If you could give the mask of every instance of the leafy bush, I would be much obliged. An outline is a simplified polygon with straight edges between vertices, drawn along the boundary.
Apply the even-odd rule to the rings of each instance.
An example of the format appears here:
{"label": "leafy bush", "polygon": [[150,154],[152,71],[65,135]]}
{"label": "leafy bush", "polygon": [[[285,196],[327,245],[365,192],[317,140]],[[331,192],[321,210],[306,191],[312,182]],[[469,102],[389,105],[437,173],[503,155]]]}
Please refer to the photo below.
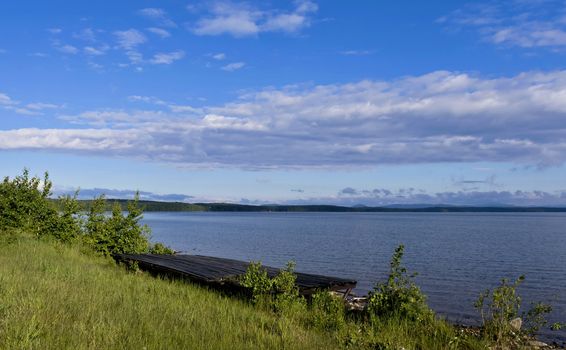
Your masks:
{"label": "leafy bush", "polygon": [[296,276],[294,272],[295,263],[289,262],[285,269],[281,270],[278,275],[272,278],[268,276],[267,272],[262,266],[260,262],[251,262],[247,269],[245,274],[240,277],[239,281],[241,286],[248,288],[252,294],[252,300],[254,304],[271,309],[276,312],[282,313],[296,311],[303,308],[306,305],[304,299],[299,295],[299,291],[296,285]]}
{"label": "leafy bush", "polygon": [[47,228],[51,235],[58,240],[65,242],[70,242],[82,234],[83,223],[81,213],[81,208],[77,200],[78,191],[72,196],[67,195],[59,198],[59,204],[60,208],[58,220],[52,220],[50,227]]}
{"label": "leafy bush", "polygon": [[[521,345],[527,338],[524,336],[533,336],[544,326],[548,323],[545,316],[553,310],[550,305],[540,302],[534,303],[528,311],[520,314],[521,306],[521,298],[517,293],[517,288],[526,278],[522,275],[515,282],[511,283],[506,279],[502,279],[500,285],[491,291],[489,289],[481,293],[474,305],[480,313],[482,321],[482,329],[483,335],[493,341],[498,345]],[[513,320],[518,318],[525,322],[525,326],[523,328],[511,325]]]}
{"label": "leafy bush", "polygon": [[344,327],[345,323],[345,306],[342,298],[335,296],[326,291],[321,291],[312,295],[311,305],[310,306],[312,323],[315,328],[327,331],[337,331]]}
{"label": "leafy bush", "polygon": [[150,253],[153,254],[170,255],[175,254],[175,251],[168,247],[162,243],[158,242],[159,243],[156,243],[150,247]]}
{"label": "leafy bush", "polygon": [[78,217],[79,207],[76,197],[66,196],[59,199],[62,210],[58,211],[56,203],[50,200],[52,184],[46,171],[43,180],[36,176],[31,177],[28,170],[24,169],[23,174],[11,179],[6,176],[0,186],[0,229],[19,229],[33,234],[37,236],[50,235],[61,241],[69,242],[78,236],[81,230],[80,218]]}
{"label": "leafy bush", "polygon": [[125,216],[119,204],[115,204],[110,216],[106,215],[106,203],[103,196],[96,199],[91,207],[86,222],[81,214],[81,207],[77,199],[78,191],[72,196],[62,196],[57,201],[50,199],[52,184],[46,171],[43,179],[36,176],[31,177],[28,170],[24,169],[23,173],[12,179],[6,176],[0,185],[0,231],[13,230],[19,230],[31,233],[38,237],[49,236],[63,242],[70,242],[80,237],[97,251],[107,255],[119,253],[138,253],[153,252],[157,254],[170,254],[174,252],[162,244],[150,245],[149,240],[149,228],[139,222],[142,217],[143,211],[139,205],[139,197],[137,193],[133,201],[128,202]]}
{"label": "leafy bush", "polygon": [[413,280],[416,274],[409,275],[406,268],[401,265],[401,261],[404,253],[404,246],[401,245],[397,247],[390,263],[390,272],[386,283],[378,282],[369,296],[368,305],[368,311],[371,317],[386,317],[397,316],[414,320],[422,320],[431,316],[432,312],[426,304],[426,297],[420,290]]}
{"label": "leafy bush", "polygon": [[142,217],[143,211],[139,206],[139,194],[136,193],[134,200],[129,202],[127,206],[127,213],[124,215],[121,207],[118,202],[113,204],[111,216],[105,215],[106,202],[103,195],[95,199],[91,206],[86,225],[86,241],[92,245],[95,250],[107,255],[127,253],[145,253],[150,252],[149,235],[149,228],[145,225],[140,225],[139,221]]}
{"label": "leafy bush", "polygon": [[240,277],[240,284],[244,287],[250,289],[252,296],[252,300],[254,304],[264,303],[267,297],[269,297],[272,291],[273,282],[268,276],[267,272],[262,266],[261,262],[257,262],[251,261],[247,269],[245,274]]}

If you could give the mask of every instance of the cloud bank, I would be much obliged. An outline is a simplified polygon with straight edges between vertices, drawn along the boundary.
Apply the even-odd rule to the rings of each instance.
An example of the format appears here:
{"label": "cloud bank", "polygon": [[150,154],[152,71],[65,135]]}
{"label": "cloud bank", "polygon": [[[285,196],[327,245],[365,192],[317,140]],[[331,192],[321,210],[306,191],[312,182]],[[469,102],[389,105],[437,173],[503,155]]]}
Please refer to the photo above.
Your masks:
{"label": "cloud bank", "polygon": [[[102,188],[94,188],[90,189],[80,189],[79,192],[78,199],[92,199],[103,195],[109,199],[133,199],[138,191],[140,200],[143,200],[173,202],[190,202],[194,197],[189,195],[181,194],[159,194],[145,191],[125,190]],[[60,188],[53,191],[56,196],[67,195],[72,195],[76,192],[73,188],[72,190]]]}
{"label": "cloud bank", "polygon": [[[292,86],[246,93],[230,103],[202,107],[182,106],[153,97],[136,96],[131,98],[133,106],[139,106],[140,102],[152,104],[152,109],[110,110],[93,110],[71,115],[58,115],[69,124],[66,128],[56,129],[25,128],[0,131],[0,149],[36,149],[111,156],[124,156],[191,166],[221,166],[247,168],[361,167],[382,164],[408,164],[442,162],[511,162],[541,166],[559,165],[566,161],[566,71],[529,72],[510,77],[488,78],[457,72],[439,71],[419,76],[412,76],[390,81],[362,81],[348,84]],[[14,109],[14,102],[5,95],[0,95],[0,108]]]}
{"label": "cloud bank", "polygon": [[[490,206],[510,205],[515,206],[564,206],[566,202],[566,191],[547,192],[543,191],[474,191],[450,191],[429,193],[422,189],[410,188],[403,188],[395,190],[387,189],[357,189],[346,187],[333,197],[326,197],[318,199],[319,203],[329,203],[349,206],[359,204],[370,206],[407,205],[431,205]],[[297,203],[312,203],[318,201],[312,198],[306,200],[290,202]]]}

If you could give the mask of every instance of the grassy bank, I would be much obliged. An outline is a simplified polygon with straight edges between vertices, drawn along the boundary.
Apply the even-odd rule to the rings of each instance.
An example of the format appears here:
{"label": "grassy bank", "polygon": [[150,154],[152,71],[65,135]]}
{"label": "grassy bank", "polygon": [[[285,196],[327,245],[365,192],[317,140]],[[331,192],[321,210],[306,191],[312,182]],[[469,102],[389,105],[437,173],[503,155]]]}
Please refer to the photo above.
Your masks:
{"label": "grassy bank", "polygon": [[109,259],[82,252],[79,247],[19,236],[12,239],[2,238],[0,249],[0,349],[186,349],[190,348],[209,349],[246,349],[255,348],[278,349],[310,349],[335,348],[330,337],[313,330],[306,330],[288,319],[255,309],[251,305],[187,283],[163,280],[139,273],[129,273]]}
{"label": "grassy bank", "polygon": [[75,197],[64,197],[55,202],[50,199],[52,185],[46,173],[43,179],[24,173],[14,179],[6,178],[0,184],[0,349],[321,349],[343,348],[368,349],[523,349],[536,331],[546,324],[544,317],[552,308],[541,303],[527,312],[525,320],[528,328],[518,329],[509,322],[520,315],[520,299],[515,290],[523,278],[511,283],[504,279],[499,287],[481,294],[476,306],[481,312],[483,323],[481,332],[467,333],[436,317],[426,302],[426,297],[413,280],[414,276],[402,264],[404,245],[398,246],[392,257],[387,280],[377,282],[363,311],[349,311],[343,300],[323,291],[314,294],[310,303],[298,293],[292,262],[275,277],[269,277],[259,263],[251,264],[239,282],[251,292],[251,297],[232,297],[185,282],[153,277],[145,273],[128,271],[125,267],[116,265],[110,255],[124,253],[171,254],[171,250],[162,244],[149,242],[149,228],[139,223],[143,214],[137,197],[127,204],[128,212],[124,213],[120,204],[114,204],[110,215],[105,214],[107,203],[103,197],[95,198],[87,214],[82,213]]}

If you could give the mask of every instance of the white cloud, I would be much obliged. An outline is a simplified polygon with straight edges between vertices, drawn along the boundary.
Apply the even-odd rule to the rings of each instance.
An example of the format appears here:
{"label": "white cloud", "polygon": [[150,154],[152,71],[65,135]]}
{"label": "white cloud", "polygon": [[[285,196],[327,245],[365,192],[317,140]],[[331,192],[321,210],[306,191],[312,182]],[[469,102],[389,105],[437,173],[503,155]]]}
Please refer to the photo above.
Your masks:
{"label": "white cloud", "polygon": [[244,130],[259,131],[263,131],[267,130],[267,126],[259,122],[250,120],[245,118],[227,117],[221,115],[213,114],[206,114],[202,120],[202,126],[206,128],[217,129]]}
{"label": "white cloud", "polygon": [[162,100],[152,96],[151,96],[132,95],[127,97],[130,102],[142,102],[151,104],[162,105],[166,105],[166,102]]}
{"label": "white cloud", "polygon": [[558,1],[549,1],[544,6],[531,2],[510,1],[485,5],[476,4],[467,6],[437,20],[437,22],[454,27],[474,28],[481,34],[485,41],[498,45],[526,48],[561,48],[566,47],[566,23],[561,16],[566,10],[566,3]]}
{"label": "white cloud", "polygon": [[143,61],[143,56],[140,52],[133,50],[128,50],[130,51],[126,51],[126,55],[132,64],[141,64]]}
{"label": "white cloud", "polygon": [[[160,194],[146,191],[128,190],[124,190],[101,188],[92,188],[90,189],[80,189],[78,196],[79,199],[91,199],[104,194],[106,198],[113,199],[133,199],[136,194],[139,195],[140,200],[168,201],[183,202],[188,202],[196,197],[183,194]],[[77,189],[73,188],[60,188],[54,187],[54,194],[58,196],[61,195],[73,195]]]}
{"label": "white cloud", "polygon": [[225,53],[218,53],[213,55],[212,54],[212,58],[219,61],[226,59],[226,57]]}
{"label": "white cloud", "polygon": [[25,106],[27,109],[39,111],[47,109],[58,109],[62,107],[60,106],[55,104],[36,102],[38,103],[32,103],[28,104]]}
{"label": "white cloud", "polygon": [[156,53],[150,61],[150,63],[155,64],[170,64],[174,62],[175,61],[182,59],[185,55],[184,51],[180,50],[176,51],[167,53]]}
{"label": "white cloud", "polygon": [[62,29],[60,28],[49,28],[46,30],[52,34],[60,34],[62,31]]}
{"label": "white cloud", "polygon": [[262,32],[278,31],[280,32],[295,33],[310,25],[310,15],[317,11],[318,7],[315,3],[308,1],[302,1],[297,3],[296,9],[290,12],[261,10],[246,4],[236,4],[228,2],[218,2],[213,4],[209,9],[209,14],[197,21],[195,26],[191,27],[192,31],[198,35],[216,35],[227,34],[237,37],[252,36]]}
{"label": "white cloud", "polygon": [[118,43],[120,47],[127,50],[131,50],[144,43],[147,41],[147,38],[139,31],[135,29],[131,29],[123,31],[115,31],[114,34]]}
{"label": "white cloud", "polygon": [[170,32],[164,29],[155,27],[146,28],[148,29],[146,30],[162,38],[167,38],[171,36]]}
{"label": "white cloud", "polygon": [[104,70],[104,66],[95,62],[89,61],[88,60],[87,64],[90,68],[96,71],[102,71]]}
{"label": "white cloud", "polygon": [[265,22],[260,28],[265,31],[297,32],[308,24],[308,17],[302,14],[296,13],[291,13],[289,14],[281,14],[268,18]]}
{"label": "white cloud", "polygon": [[170,104],[168,106],[173,113],[186,113],[199,114],[203,113],[203,109],[202,108],[198,108],[188,105],[180,105]]}
{"label": "white cloud", "polygon": [[376,52],[373,50],[344,50],[346,51],[341,51],[340,54],[347,56],[365,56],[374,54]]}
{"label": "white cloud", "polygon": [[73,38],[85,41],[91,42],[95,42],[96,40],[96,36],[95,31],[91,28],[86,28],[78,32],[74,33],[73,34]]}
{"label": "white cloud", "polygon": [[41,58],[44,58],[49,56],[48,54],[40,52],[36,52],[29,54],[29,56]]}
{"label": "white cloud", "polygon": [[103,46],[96,48],[97,47],[87,46],[83,48],[84,53],[88,55],[95,56],[105,55],[109,49],[109,47],[107,46]]}
{"label": "white cloud", "polygon": [[198,21],[193,31],[196,35],[218,35],[228,33],[236,37],[239,37],[258,34],[259,30],[259,26],[255,23],[261,16],[260,12],[245,6],[238,6],[226,3],[215,3],[211,9],[212,15],[211,17],[204,18]]}
{"label": "white cloud", "polygon": [[242,62],[234,62],[221,67],[222,70],[228,71],[230,72],[238,70],[244,67],[246,63]]}
{"label": "white cloud", "polygon": [[22,115],[41,115],[44,110],[51,109],[58,109],[63,107],[55,104],[37,102],[35,103],[29,103],[25,105],[20,102],[14,100],[4,93],[0,93],[0,108]]}
{"label": "white cloud", "polygon": [[5,106],[13,105],[17,103],[16,102],[12,100],[9,96],[3,93],[0,93],[0,105]]}
{"label": "white cloud", "polygon": [[79,51],[79,49],[74,46],[66,44],[61,46],[56,46],[57,50],[58,50],[63,53],[68,54],[74,55],[78,53]]}
{"label": "white cloud", "polygon": [[31,129],[7,130],[0,131],[0,149],[44,149],[81,151],[86,150],[90,151],[97,150],[95,151],[111,150],[115,152],[131,149],[135,147],[135,143],[140,141],[143,136],[131,131],[100,129],[70,129],[66,130],[62,129]]}
{"label": "white cloud", "polygon": [[158,25],[166,27],[175,27],[177,26],[175,22],[168,18],[167,13],[163,9],[157,8],[145,8],[138,11],[138,14],[151,20],[157,23]]}
{"label": "white cloud", "polygon": [[203,109],[195,107],[188,105],[179,105],[172,103],[170,103],[153,96],[147,96],[133,95],[128,97],[129,102],[141,102],[154,105],[161,106],[166,106],[171,112],[176,113],[203,114]]}
{"label": "white cloud", "polygon": [[[428,74],[387,81],[363,81],[344,84],[307,86],[301,85],[267,89],[241,95],[231,103],[201,107],[182,106],[153,97],[133,96],[128,99],[153,104],[153,110],[98,110],[62,117],[62,121],[93,130],[104,130],[106,148],[98,147],[103,140],[88,138],[82,129],[52,129],[47,133],[40,129],[4,130],[3,135],[4,147],[25,148],[25,137],[33,138],[38,149],[47,135],[68,146],[54,146],[45,140],[43,147],[72,151],[74,142],[81,146],[74,151],[110,155],[121,155],[194,166],[210,165],[249,168],[360,167],[382,164],[405,164],[451,162],[501,162],[542,166],[563,164],[566,159],[566,71],[540,72],[527,72],[510,77],[488,78],[456,72],[439,71]],[[5,96],[0,98],[4,105],[13,101]],[[131,148],[123,148],[126,139]],[[129,136],[122,140],[122,133]]]}
{"label": "white cloud", "polygon": [[415,205],[432,206],[445,205],[490,206],[510,205],[521,206],[564,206],[566,202],[566,191],[545,192],[536,190],[532,191],[523,191],[519,190],[509,191],[477,190],[465,191],[461,190],[430,193],[422,189],[410,188],[386,189],[387,188],[361,189],[346,187],[333,196],[303,198],[298,200],[289,200],[283,204],[316,204],[320,203],[349,206],[362,204],[368,206],[407,205]]}

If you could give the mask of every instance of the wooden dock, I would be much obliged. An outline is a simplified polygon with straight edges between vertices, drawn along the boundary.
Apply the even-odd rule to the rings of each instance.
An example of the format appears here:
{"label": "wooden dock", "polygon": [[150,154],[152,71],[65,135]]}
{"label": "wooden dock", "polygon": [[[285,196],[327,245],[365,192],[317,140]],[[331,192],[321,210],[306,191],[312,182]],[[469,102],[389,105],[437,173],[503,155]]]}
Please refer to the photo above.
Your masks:
{"label": "wooden dock", "polygon": [[[120,254],[115,257],[118,261],[137,262],[138,266],[142,269],[159,273],[165,273],[186,278],[199,283],[239,287],[238,277],[244,274],[249,266],[248,262],[230,259],[198,255],[164,255],[142,254]],[[326,290],[343,292],[345,296],[355,287],[357,282],[350,279],[295,272],[297,285],[301,294],[306,295],[311,294],[317,290]],[[271,278],[279,273],[280,269],[267,266],[263,266]]]}

